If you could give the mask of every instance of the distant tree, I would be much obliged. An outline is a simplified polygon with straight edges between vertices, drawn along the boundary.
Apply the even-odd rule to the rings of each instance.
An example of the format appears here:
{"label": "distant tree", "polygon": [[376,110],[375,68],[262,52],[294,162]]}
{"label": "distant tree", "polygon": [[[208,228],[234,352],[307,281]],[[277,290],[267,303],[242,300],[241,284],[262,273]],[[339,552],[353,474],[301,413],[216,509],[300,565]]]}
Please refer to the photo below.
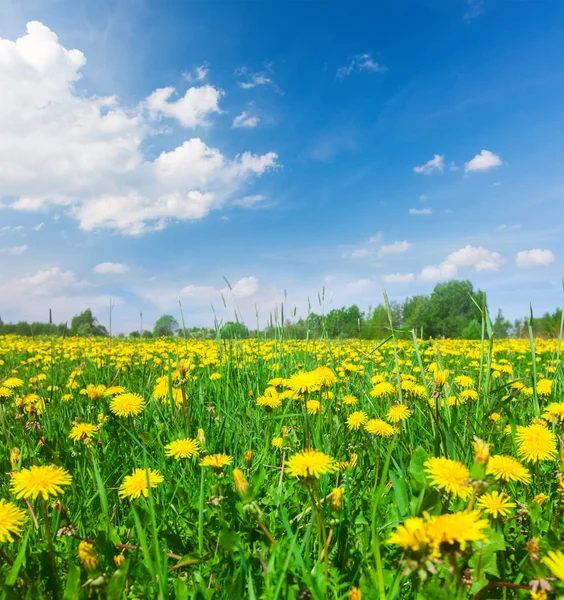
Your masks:
{"label": "distant tree", "polygon": [[473,318],[464,328],[461,333],[461,338],[467,340],[476,340],[481,339],[482,333],[482,327],[479,321]]}
{"label": "distant tree", "polygon": [[509,337],[509,333],[511,329],[511,322],[504,318],[503,313],[500,308],[492,325],[494,337],[498,339],[504,339]]}
{"label": "distant tree", "polygon": [[249,337],[249,331],[247,327],[242,323],[238,322],[227,322],[220,328],[220,335],[222,339],[245,339]]}
{"label": "distant tree", "polygon": [[144,330],[142,334],[142,338],[145,339],[149,339],[153,338],[153,333],[149,330]]}
{"label": "distant tree", "polygon": [[166,337],[172,337],[177,334],[180,328],[178,322],[173,316],[169,315],[163,315],[156,321],[153,332],[153,336],[156,338],[165,336]]}
{"label": "distant tree", "polygon": [[131,338],[140,338],[140,334],[139,331],[135,330],[129,334],[130,339]]}
{"label": "distant tree", "polygon": [[92,313],[91,309],[86,309],[86,310],[72,318],[71,325],[71,334],[83,337],[96,336],[108,336],[108,333],[105,327],[99,323]]}

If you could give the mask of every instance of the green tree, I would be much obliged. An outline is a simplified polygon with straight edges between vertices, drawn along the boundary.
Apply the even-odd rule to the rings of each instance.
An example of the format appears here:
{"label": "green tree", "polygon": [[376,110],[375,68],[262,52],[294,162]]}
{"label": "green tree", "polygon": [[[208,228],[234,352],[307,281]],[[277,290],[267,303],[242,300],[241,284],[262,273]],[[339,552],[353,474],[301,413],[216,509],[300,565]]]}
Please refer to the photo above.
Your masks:
{"label": "green tree", "polygon": [[242,323],[238,322],[227,322],[220,328],[220,335],[222,339],[245,339],[249,337],[249,331],[247,327]]}
{"label": "green tree", "polygon": [[492,325],[494,336],[499,339],[503,339],[509,337],[509,333],[511,329],[511,322],[504,318],[503,313],[500,308]]}
{"label": "green tree", "polygon": [[180,328],[178,322],[173,316],[169,315],[163,315],[156,321],[153,332],[153,336],[156,338],[165,336],[166,337],[171,337],[177,334]]}
{"label": "green tree", "polygon": [[107,329],[101,324],[97,320],[93,315],[91,309],[89,308],[79,314],[74,316],[71,322],[71,334],[83,337],[96,336],[108,336]]}
{"label": "green tree", "polygon": [[145,339],[149,339],[153,338],[153,333],[149,330],[144,330],[142,334],[142,338]]}
{"label": "green tree", "polygon": [[131,338],[140,338],[140,334],[139,331],[135,330],[129,334],[130,339]]}
{"label": "green tree", "polygon": [[461,338],[467,340],[476,340],[481,339],[482,331],[482,327],[479,321],[473,318],[463,329],[461,334]]}

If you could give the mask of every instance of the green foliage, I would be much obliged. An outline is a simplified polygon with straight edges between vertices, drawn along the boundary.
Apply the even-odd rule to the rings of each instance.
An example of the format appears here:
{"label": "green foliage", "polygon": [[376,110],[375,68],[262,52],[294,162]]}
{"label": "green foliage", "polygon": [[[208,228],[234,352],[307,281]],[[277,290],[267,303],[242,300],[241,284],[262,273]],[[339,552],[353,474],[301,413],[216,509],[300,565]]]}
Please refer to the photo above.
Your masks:
{"label": "green foliage", "polygon": [[99,337],[105,337],[109,335],[105,327],[99,323],[93,315],[91,309],[87,309],[73,318],[71,324],[71,334],[80,336],[81,337],[90,337],[94,336]]}
{"label": "green foliage", "polygon": [[153,334],[154,338],[165,337],[172,337],[177,334],[180,328],[177,320],[171,315],[162,315],[156,322],[154,327]]}
{"label": "green foliage", "polygon": [[223,339],[228,339],[232,340],[237,339],[245,339],[249,337],[249,331],[247,327],[242,323],[238,322],[226,322],[220,329],[220,337]]}

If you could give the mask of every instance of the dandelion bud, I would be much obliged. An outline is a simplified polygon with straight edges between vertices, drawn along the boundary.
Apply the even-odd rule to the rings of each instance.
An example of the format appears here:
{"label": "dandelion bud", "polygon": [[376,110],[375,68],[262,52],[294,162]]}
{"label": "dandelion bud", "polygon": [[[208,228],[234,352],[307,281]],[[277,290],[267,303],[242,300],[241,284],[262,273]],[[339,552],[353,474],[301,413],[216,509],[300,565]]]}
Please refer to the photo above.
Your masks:
{"label": "dandelion bud", "polygon": [[539,549],[540,551],[539,542],[539,538],[533,537],[526,543],[525,548],[529,554],[529,558],[531,562],[535,562],[539,560]]}
{"label": "dandelion bud", "polygon": [[350,468],[355,468],[357,465],[358,460],[358,456],[356,453],[352,453],[350,458],[349,463]]}
{"label": "dandelion bud", "polygon": [[548,496],[547,495],[543,493],[538,493],[533,499],[533,501],[537,503],[540,506],[542,506],[548,498]]}
{"label": "dandelion bud", "polygon": [[447,370],[439,371],[437,370],[434,374],[434,380],[436,388],[443,388],[446,383],[448,379],[449,375],[449,371]]}
{"label": "dandelion bud", "polygon": [[247,491],[249,487],[249,483],[246,479],[243,473],[240,468],[235,468],[232,473],[234,481],[235,491],[241,495],[244,495]]}
{"label": "dandelion bud", "polygon": [[476,436],[474,436],[474,440],[472,444],[474,448],[475,456],[476,461],[482,464],[486,464],[489,459],[489,448],[491,444],[487,443]]}
{"label": "dandelion bud", "polygon": [[10,457],[11,464],[13,469],[16,469],[19,462],[20,456],[21,453],[19,448],[18,447],[14,447],[11,452]]}
{"label": "dandelion bud", "polygon": [[254,457],[254,453],[252,449],[249,449],[244,452],[244,456],[245,462],[249,465],[251,465],[253,461]]}
{"label": "dandelion bud", "polygon": [[204,430],[201,428],[198,429],[197,437],[198,441],[200,444],[201,445],[205,445],[206,441]]}
{"label": "dandelion bud", "polygon": [[352,586],[348,594],[348,600],[361,600],[362,598],[362,594],[361,590],[354,586]]}
{"label": "dandelion bud", "polygon": [[124,554],[119,554],[115,556],[114,555],[113,559],[116,566],[118,568],[122,565],[125,559],[125,558]]}
{"label": "dandelion bud", "polygon": [[92,569],[96,567],[98,563],[98,558],[94,550],[93,545],[85,541],[81,541],[78,548],[78,552],[80,560],[83,566],[89,569]]}
{"label": "dandelion bud", "polygon": [[343,497],[345,493],[345,488],[334,488],[332,492],[331,504],[332,508],[337,510],[341,508],[342,504]]}
{"label": "dandelion bud", "polygon": [[282,431],[282,436],[283,438],[287,438],[289,434],[289,431],[287,426],[283,426]]}

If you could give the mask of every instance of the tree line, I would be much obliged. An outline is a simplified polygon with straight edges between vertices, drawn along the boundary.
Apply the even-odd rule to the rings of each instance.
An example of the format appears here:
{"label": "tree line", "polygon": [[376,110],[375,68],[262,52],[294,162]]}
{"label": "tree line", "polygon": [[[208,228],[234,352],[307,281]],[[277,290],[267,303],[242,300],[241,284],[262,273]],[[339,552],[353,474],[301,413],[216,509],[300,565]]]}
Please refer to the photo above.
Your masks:
{"label": "tree line", "polygon": [[[271,323],[261,332],[249,330],[242,322],[227,322],[214,328],[196,327],[184,329],[173,315],[162,315],[156,322],[153,330],[133,331],[128,334],[133,338],[151,338],[178,336],[201,340],[218,338],[225,339],[242,339],[259,335],[269,338],[281,336],[299,339],[323,337],[340,338],[383,339],[388,336],[390,330],[388,310],[382,303],[363,312],[357,305],[333,309],[326,314],[309,313],[306,317],[294,321],[286,320],[282,323]],[[415,329],[419,337],[474,339],[480,339],[482,332],[482,312],[485,306],[485,295],[483,291],[474,289],[470,281],[454,280],[437,284],[431,294],[408,297],[403,303],[390,302],[389,309],[394,327],[409,330]],[[71,324],[30,323],[23,321],[13,324],[0,322],[0,335],[13,334],[24,336],[108,336],[108,330],[96,319],[91,310],[87,309],[72,319]],[[500,338],[528,336],[528,318],[518,319],[512,322],[506,319],[500,309],[492,322],[494,336]],[[546,313],[540,317],[533,317],[532,326],[534,335],[547,338],[559,336],[562,320],[562,310],[558,309],[553,313]],[[117,337],[126,337],[122,332]]]}

